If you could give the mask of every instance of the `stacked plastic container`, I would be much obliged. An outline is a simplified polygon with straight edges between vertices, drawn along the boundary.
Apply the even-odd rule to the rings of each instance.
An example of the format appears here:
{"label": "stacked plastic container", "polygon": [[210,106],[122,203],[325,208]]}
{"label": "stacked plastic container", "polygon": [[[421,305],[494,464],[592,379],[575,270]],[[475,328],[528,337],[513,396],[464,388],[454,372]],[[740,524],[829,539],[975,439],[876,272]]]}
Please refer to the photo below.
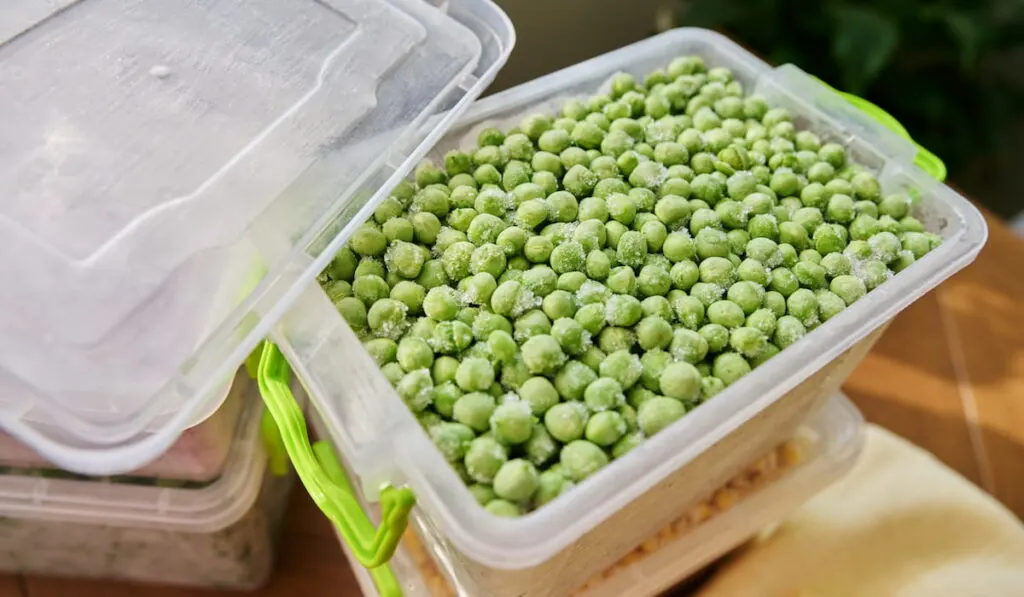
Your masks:
{"label": "stacked plastic container", "polygon": [[262,408],[256,383],[240,372],[227,398],[242,406],[229,435],[228,448],[217,477],[205,483],[160,476],[135,476],[103,479],[79,477],[51,469],[9,469],[0,474],[0,509],[3,531],[0,535],[0,571],[6,572],[114,579],[189,586],[252,589],[264,584],[273,569],[280,529],[294,477],[281,460],[270,466],[261,433]]}
{"label": "stacked plastic container", "polygon": [[235,372],[301,290],[310,285],[356,223],[419,160],[448,125],[483,91],[509,54],[513,35],[506,17],[490,2],[455,1],[441,8],[420,0],[237,0],[184,3],[177,0],[11,0],[0,3],[0,105],[7,124],[0,131],[0,246],[12,256],[0,268],[13,281],[0,292],[0,512],[0,570],[252,589],[271,573],[277,531],[293,476],[277,461],[271,472],[263,442],[274,426],[262,413],[256,383]]}
{"label": "stacked plastic container", "polygon": [[[431,555],[459,595],[565,597],[683,515],[751,463],[793,435],[807,415],[827,403],[898,312],[975,258],[987,234],[982,216],[968,202],[915,165],[917,147],[793,66],[771,67],[726,38],[705,30],[680,28],[479,101],[430,152],[436,163],[450,148],[469,147],[481,127],[509,127],[531,112],[555,110],[566,99],[594,94],[615,72],[626,71],[639,77],[681,55],[700,54],[709,67],[728,66],[746,89],[765,97],[770,105],[788,108],[797,125],[845,146],[851,158],[876,174],[885,192],[905,191],[918,197],[913,215],[944,240],[940,247],[697,409],[543,508],[517,519],[498,519],[482,509],[415,420],[320,288],[309,287],[273,332],[273,337],[323,415],[326,431],[371,502],[382,497],[383,515],[377,538],[394,534],[393,521],[403,519],[391,489],[378,495],[381,487],[403,487],[417,498],[411,517]],[[358,562],[374,568],[385,558],[376,544],[343,532]]]}
{"label": "stacked plastic container", "polygon": [[[675,30],[472,104],[505,62],[515,40],[508,18],[488,0],[226,0],[218,2],[83,0],[6,0],[0,4],[0,155],[0,241],[2,286],[0,304],[0,430],[55,466],[91,476],[154,470],[154,461],[217,419],[231,377],[249,353],[268,335],[281,347],[264,351],[259,387],[304,484],[343,534],[358,561],[377,570],[389,560],[410,515],[434,559],[461,594],[545,597],[567,595],[682,515],[795,433],[809,413],[822,408],[895,314],[973,259],[985,240],[984,220],[964,199],[914,166],[915,147],[793,67],[771,68],[721,36],[702,30]],[[593,93],[617,70],[641,74],[684,54],[700,54],[710,66],[729,66],[743,83],[825,138],[843,143],[855,160],[874,170],[886,191],[911,190],[920,198],[914,215],[944,240],[941,246],[739,382],[558,500],[519,520],[498,519],[482,510],[431,443],[314,279],[386,195],[428,151],[437,158],[478,128],[553,107],[562,99]],[[76,481],[20,476],[11,476],[11,518],[123,528],[124,518],[181,530],[195,515],[175,519],[166,506],[191,500],[167,487],[137,500],[146,514],[135,515],[130,486],[110,483],[95,496]],[[310,447],[282,353],[324,419],[325,432],[348,465],[357,487],[341,482]],[[369,501],[382,500],[382,523],[377,530],[359,510],[356,489]],[[232,475],[233,447],[210,489]]]}

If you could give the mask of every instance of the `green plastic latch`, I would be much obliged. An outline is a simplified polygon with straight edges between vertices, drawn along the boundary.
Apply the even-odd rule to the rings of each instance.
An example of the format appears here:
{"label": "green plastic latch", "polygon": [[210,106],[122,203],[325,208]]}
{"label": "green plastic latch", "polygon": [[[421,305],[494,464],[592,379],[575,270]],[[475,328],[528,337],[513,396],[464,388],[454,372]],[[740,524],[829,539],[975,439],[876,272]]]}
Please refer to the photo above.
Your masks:
{"label": "green plastic latch", "polygon": [[393,555],[401,538],[407,527],[409,514],[415,503],[414,493],[407,488],[384,487],[380,494],[381,524],[375,529],[370,519],[362,509],[350,483],[338,483],[337,477],[326,470],[321,459],[311,446],[303,413],[289,387],[290,368],[277,346],[266,341],[259,366],[258,381],[263,400],[280,433],[281,440],[301,481],[316,504],[334,525],[359,563],[371,570],[385,565]]}
{"label": "green plastic latch", "polygon": [[[343,468],[329,443],[323,441],[319,441],[313,444],[313,450],[325,473],[334,483],[352,492],[351,484]],[[401,597],[403,593],[401,586],[391,568],[387,563],[376,568],[371,568],[369,572],[380,597]]]}
{"label": "green plastic latch", "polygon": [[947,175],[946,165],[934,154],[914,141],[906,129],[892,116],[876,105],[856,95],[836,90],[819,79],[815,79],[822,85],[841,96],[849,103],[887,128],[914,144],[917,150],[914,163],[918,167],[940,182],[944,181]]}

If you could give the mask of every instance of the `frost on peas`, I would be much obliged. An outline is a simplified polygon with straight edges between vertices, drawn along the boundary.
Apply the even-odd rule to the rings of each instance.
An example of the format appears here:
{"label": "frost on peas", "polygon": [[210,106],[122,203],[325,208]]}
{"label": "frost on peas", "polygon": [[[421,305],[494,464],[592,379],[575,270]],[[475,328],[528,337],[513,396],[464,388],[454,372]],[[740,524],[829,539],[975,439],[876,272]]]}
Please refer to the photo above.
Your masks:
{"label": "frost on peas", "polygon": [[607,454],[598,446],[590,441],[578,439],[565,444],[560,453],[560,462],[565,476],[576,482],[582,481],[608,464],[609,460]]}
{"label": "frost on peas", "polygon": [[544,415],[544,424],[549,434],[558,441],[568,443],[583,437],[586,423],[589,417],[587,408],[580,402],[562,402],[551,407]]}
{"label": "frost on peas", "polygon": [[600,376],[616,380],[622,388],[629,389],[638,381],[642,372],[642,366],[638,356],[628,352],[628,348],[610,352],[599,368]]}
{"label": "frost on peas", "polygon": [[702,361],[706,356],[709,350],[709,343],[702,334],[689,329],[682,328],[674,331],[671,338],[669,352],[674,358],[690,364],[696,364]]}

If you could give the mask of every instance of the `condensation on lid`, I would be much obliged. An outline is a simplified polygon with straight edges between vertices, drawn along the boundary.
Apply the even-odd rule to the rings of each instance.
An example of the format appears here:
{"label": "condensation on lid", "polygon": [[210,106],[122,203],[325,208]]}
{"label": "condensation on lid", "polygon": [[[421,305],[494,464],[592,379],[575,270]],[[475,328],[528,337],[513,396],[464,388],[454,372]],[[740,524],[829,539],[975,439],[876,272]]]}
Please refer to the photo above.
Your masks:
{"label": "condensation on lid", "polygon": [[[0,3],[0,132],[0,185],[6,192],[0,208],[0,253],[18,258],[0,260],[0,278],[19,281],[0,289],[0,422],[36,409],[87,441],[112,443],[134,434],[157,416],[186,407],[193,394],[205,394],[238,363],[221,362],[245,352],[266,316],[313,278],[321,253],[351,231],[350,221],[385,187],[409,171],[435,131],[424,125],[428,118],[463,109],[482,89],[474,85],[482,49],[477,34],[421,0],[9,0]],[[97,430],[117,426],[111,437],[95,438]],[[442,117],[429,122],[441,129],[451,120]]]}

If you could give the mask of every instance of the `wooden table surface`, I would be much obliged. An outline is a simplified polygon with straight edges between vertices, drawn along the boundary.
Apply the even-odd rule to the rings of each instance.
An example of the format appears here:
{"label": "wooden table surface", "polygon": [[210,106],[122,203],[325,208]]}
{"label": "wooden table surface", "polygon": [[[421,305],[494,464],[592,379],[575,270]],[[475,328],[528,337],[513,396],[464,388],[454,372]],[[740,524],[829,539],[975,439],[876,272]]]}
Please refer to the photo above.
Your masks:
{"label": "wooden table surface", "polygon": [[[1024,243],[999,221],[989,217],[990,240],[975,263],[902,313],[844,387],[868,420],[888,428],[936,454],[943,461],[1024,517]],[[297,490],[288,515],[278,568],[266,588],[247,595],[254,597],[361,597],[331,528],[303,493]],[[237,597],[239,593],[142,586],[110,582],[11,576],[0,576],[0,597]]]}

